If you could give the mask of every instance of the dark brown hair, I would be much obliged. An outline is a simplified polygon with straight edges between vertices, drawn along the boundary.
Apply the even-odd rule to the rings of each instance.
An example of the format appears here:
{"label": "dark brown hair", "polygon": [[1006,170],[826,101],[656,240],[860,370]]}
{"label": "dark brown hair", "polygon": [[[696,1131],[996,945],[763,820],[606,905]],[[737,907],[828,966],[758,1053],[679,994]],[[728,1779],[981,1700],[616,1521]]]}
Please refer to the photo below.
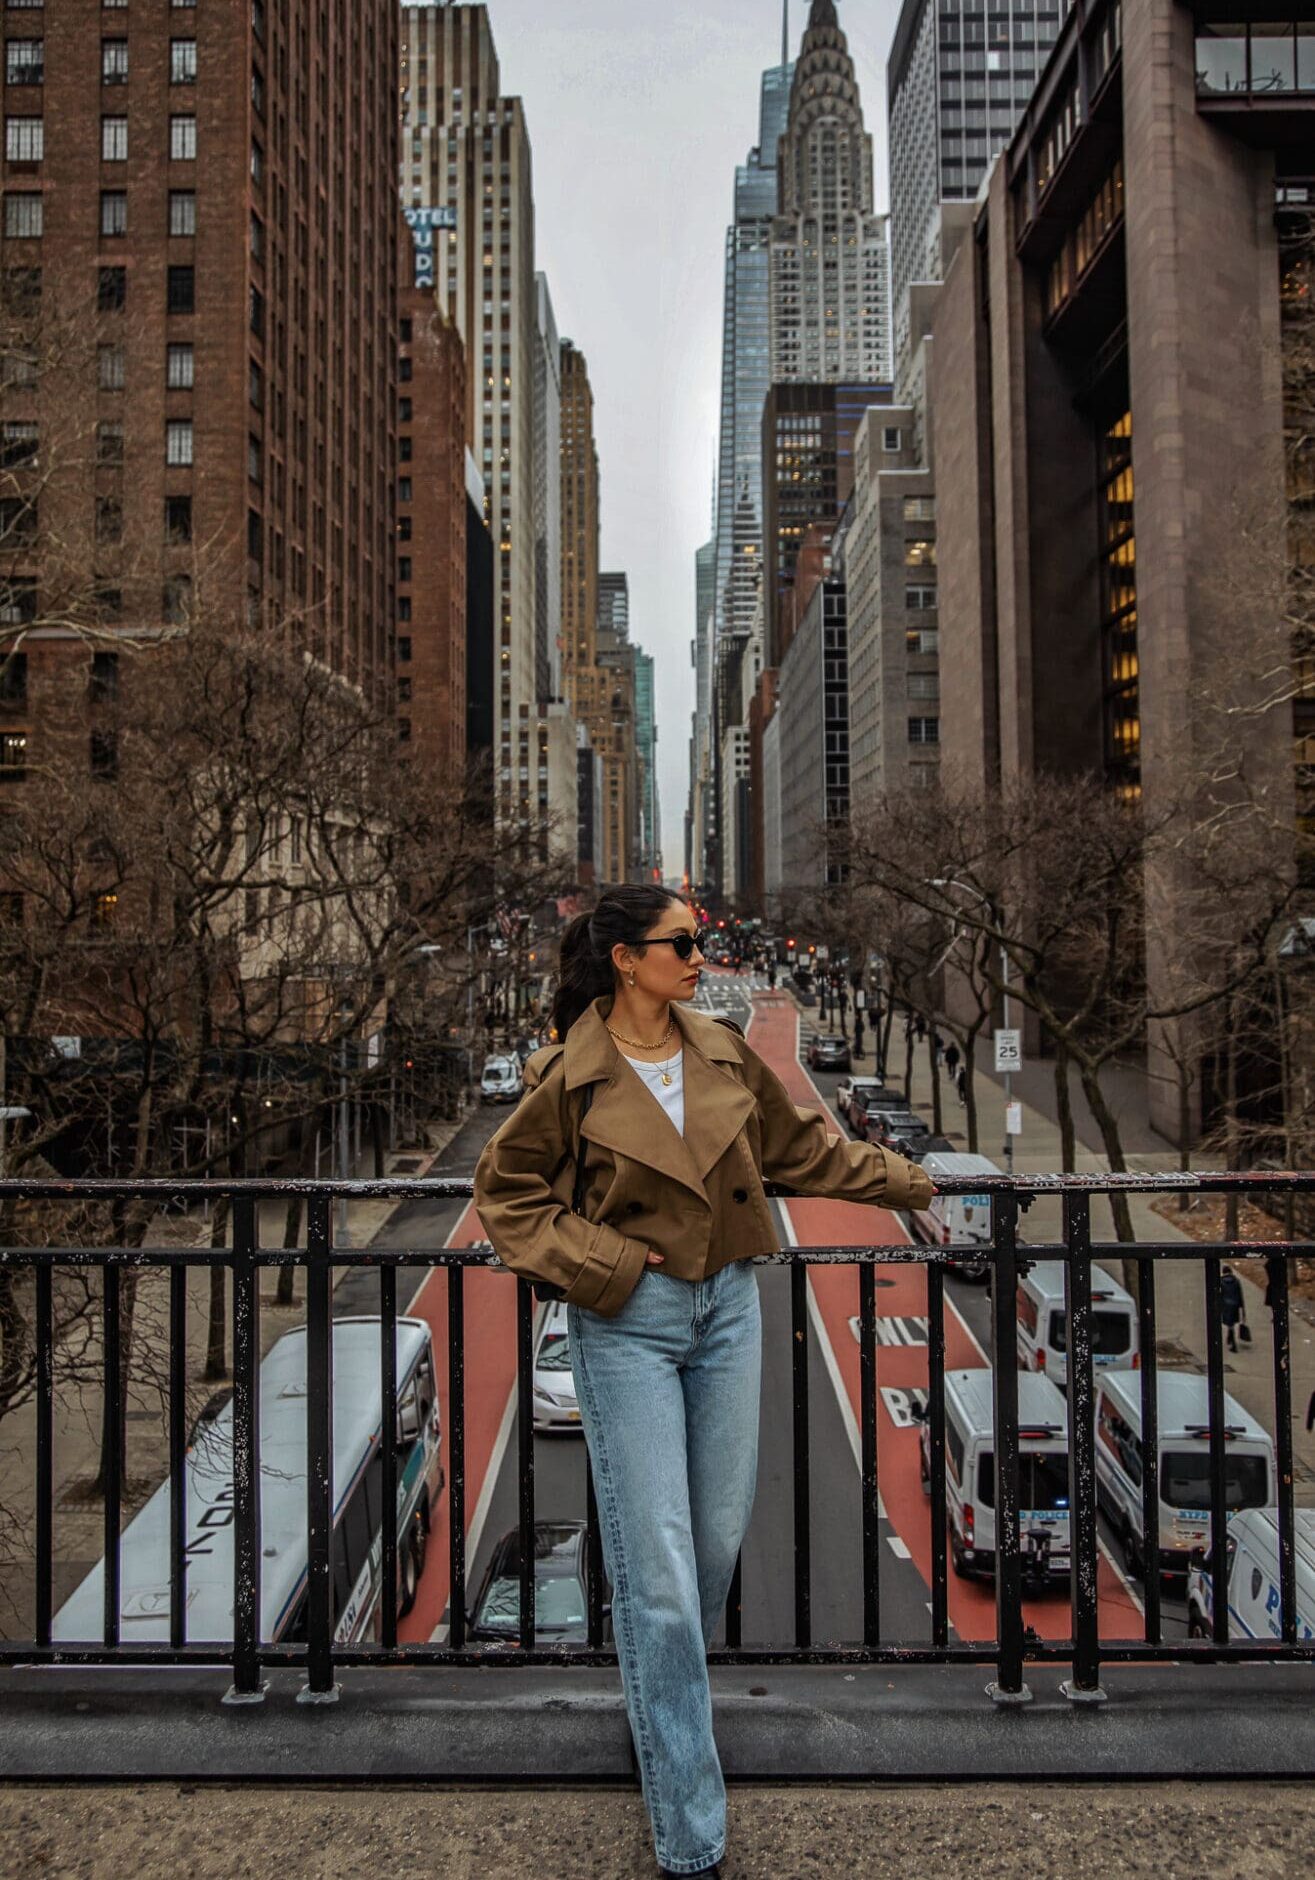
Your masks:
{"label": "dark brown hair", "polygon": [[558,986],[552,1006],[551,1023],[559,1040],[563,1040],[572,1025],[596,998],[615,992],[616,974],[610,953],[618,943],[643,953],[643,937],[670,906],[683,904],[678,893],[652,885],[625,885],[606,889],[592,913],[579,915],[571,921],[562,937]]}

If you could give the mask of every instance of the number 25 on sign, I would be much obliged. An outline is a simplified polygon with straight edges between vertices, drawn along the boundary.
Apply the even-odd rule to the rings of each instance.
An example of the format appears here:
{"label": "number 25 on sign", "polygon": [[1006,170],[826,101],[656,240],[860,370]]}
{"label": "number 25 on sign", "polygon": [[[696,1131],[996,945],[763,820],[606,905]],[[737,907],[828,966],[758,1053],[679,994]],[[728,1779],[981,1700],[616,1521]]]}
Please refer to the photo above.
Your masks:
{"label": "number 25 on sign", "polygon": [[996,1029],[994,1036],[995,1060],[995,1070],[997,1074],[1021,1069],[1022,1054],[1021,1049],[1021,1032],[1016,1029]]}

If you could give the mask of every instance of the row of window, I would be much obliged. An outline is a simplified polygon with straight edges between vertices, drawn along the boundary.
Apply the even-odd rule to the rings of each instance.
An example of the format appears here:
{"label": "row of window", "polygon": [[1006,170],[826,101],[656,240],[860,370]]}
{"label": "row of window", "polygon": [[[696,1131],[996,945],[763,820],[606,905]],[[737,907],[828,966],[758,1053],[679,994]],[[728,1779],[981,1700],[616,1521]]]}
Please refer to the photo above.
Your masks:
{"label": "row of window", "polygon": [[[39,163],[44,161],[45,121],[41,115],[8,115],[5,126],[5,155],[10,163]],[[172,161],[194,161],[197,154],[197,120],[194,114],[171,114],[169,120],[169,156]],[[128,119],[122,115],[102,118],[102,158],[106,161],[125,161],[128,153]]]}
{"label": "row of window", "polygon": [[[37,192],[10,192],[4,197],[4,233],[8,239],[40,239],[44,232],[44,197]],[[122,238],[128,233],[128,200],[126,191],[101,191],[99,206],[99,234],[104,239]],[[196,233],[196,194],[191,191],[170,191],[168,205],[168,232],[171,237],[193,237]]]}

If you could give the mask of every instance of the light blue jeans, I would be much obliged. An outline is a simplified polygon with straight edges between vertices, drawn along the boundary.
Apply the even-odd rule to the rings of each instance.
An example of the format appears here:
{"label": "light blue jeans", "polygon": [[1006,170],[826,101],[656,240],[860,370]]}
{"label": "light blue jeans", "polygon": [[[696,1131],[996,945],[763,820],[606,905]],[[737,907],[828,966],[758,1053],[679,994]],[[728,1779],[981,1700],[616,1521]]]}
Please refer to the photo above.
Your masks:
{"label": "light blue jeans", "polygon": [[613,1618],[625,1697],[659,1864],[677,1873],[692,1873],[723,1859],[726,1833],[726,1793],[714,1738],[706,1654],[726,1604],[737,1554],[748,1526],[756,1482],[760,1384],[761,1330],[757,1280],[750,1262],[736,1262],[693,1284],[648,1266],[623,1310],[610,1320],[574,1307],[568,1311],[569,1349],[594,1474],[605,1563],[613,1586]]}

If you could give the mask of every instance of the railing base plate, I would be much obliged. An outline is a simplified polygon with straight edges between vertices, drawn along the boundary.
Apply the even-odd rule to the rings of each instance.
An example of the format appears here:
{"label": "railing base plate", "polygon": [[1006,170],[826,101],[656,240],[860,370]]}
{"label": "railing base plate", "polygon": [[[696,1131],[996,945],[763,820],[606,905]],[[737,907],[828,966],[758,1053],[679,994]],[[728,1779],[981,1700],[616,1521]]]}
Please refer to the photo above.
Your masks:
{"label": "railing base plate", "polygon": [[986,1694],[998,1708],[1020,1708],[1032,1702],[1032,1693],[1025,1682],[1016,1692],[1004,1691],[996,1681],[992,1681],[986,1688]]}
{"label": "railing base plate", "polygon": [[1071,1703],[1076,1705],[1099,1706],[1107,1702],[1108,1698],[1106,1691],[1099,1685],[1088,1688],[1078,1687],[1073,1680],[1066,1679],[1061,1682],[1060,1689],[1063,1696]]}
{"label": "railing base plate", "polygon": [[332,1705],[338,1703],[341,1693],[341,1686],[335,1683],[326,1691],[315,1691],[307,1684],[297,1693],[296,1702],[301,1705],[320,1706]]}
{"label": "railing base plate", "polygon": [[269,1688],[268,1681],[264,1681],[256,1691],[239,1691],[236,1685],[230,1686],[220,1702],[227,1707],[251,1707],[263,1704]]}

